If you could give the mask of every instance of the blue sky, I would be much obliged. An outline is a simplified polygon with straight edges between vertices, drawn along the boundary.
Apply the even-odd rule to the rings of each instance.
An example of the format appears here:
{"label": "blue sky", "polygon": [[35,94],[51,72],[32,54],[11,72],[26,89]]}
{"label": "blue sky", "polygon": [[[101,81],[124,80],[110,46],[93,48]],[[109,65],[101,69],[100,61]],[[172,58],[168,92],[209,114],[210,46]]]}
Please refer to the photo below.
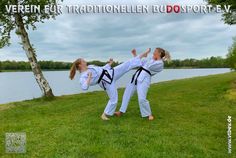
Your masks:
{"label": "blue sky", "polygon": [[[38,29],[34,31],[28,31],[31,41],[36,49],[37,56],[39,60],[72,61],[80,57],[90,60],[100,60],[105,61],[111,57],[119,61],[124,61],[131,57],[130,52],[131,48],[136,48],[139,52],[143,51],[147,48],[163,47],[169,51],[174,59],[196,58],[199,59],[212,56],[220,56],[225,57],[232,42],[232,37],[236,35],[236,26],[230,26],[223,23],[220,14],[147,14],[143,15],[131,14],[125,14],[121,15],[115,14],[98,14],[76,15],[64,13],[56,18],[56,20],[49,20],[42,24],[37,24]],[[26,56],[19,43],[20,39],[12,31],[11,38],[11,45],[0,50],[0,60],[27,60]],[[167,1],[147,0],[113,0],[102,0],[103,4],[135,4],[204,4],[202,0],[171,0]],[[71,1],[64,1],[64,4],[94,4],[101,4],[98,0],[81,1],[73,0]]]}

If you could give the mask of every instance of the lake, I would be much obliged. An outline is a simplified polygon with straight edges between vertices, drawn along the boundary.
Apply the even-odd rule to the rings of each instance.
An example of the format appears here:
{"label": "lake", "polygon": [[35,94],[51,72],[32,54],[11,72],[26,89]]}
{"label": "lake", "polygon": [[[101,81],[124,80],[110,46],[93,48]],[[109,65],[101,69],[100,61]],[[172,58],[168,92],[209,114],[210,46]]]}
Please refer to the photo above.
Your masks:
{"label": "lake", "polygon": [[[35,80],[32,72],[0,72],[0,104],[11,102],[18,101],[26,100],[40,97],[42,94],[39,87]],[[69,78],[69,70],[67,71],[45,71],[43,72],[50,85],[53,90],[53,93],[57,96],[71,94],[84,93],[80,88],[79,79],[78,81],[79,76],[78,73],[72,82]],[[166,69],[156,75],[152,79],[152,83],[156,83],[158,82],[171,80],[178,79],[188,78],[198,76],[203,76],[223,73],[230,72],[230,69],[226,68],[216,68],[212,69]],[[117,83],[117,87],[124,87],[130,81],[131,77],[135,70],[132,70],[122,77]],[[88,91],[103,90],[98,86],[92,86]]]}

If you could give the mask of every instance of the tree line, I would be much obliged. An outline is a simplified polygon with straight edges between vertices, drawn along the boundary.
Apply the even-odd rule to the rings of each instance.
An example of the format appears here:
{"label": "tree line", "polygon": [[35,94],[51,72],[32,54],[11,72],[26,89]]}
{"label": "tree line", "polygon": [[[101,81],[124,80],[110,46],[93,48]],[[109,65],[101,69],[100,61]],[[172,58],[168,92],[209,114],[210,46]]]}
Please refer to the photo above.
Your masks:
{"label": "tree line", "polygon": [[199,59],[188,59],[180,60],[178,59],[170,61],[172,62],[166,63],[165,62],[165,67],[172,68],[229,68],[229,66],[228,59],[220,57],[213,57],[213,56],[209,58]]}
{"label": "tree line", "polygon": [[[0,71],[31,71],[31,67],[29,62],[23,61],[11,61],[8,60],[4,61],[0,61]],[[72,64],[71,62],[67,62],[51,61],[38,61],[38,63],[41,69],[46,70],[66,70],[70,69],[70,68]],[[93,65],[102,66],[106,64],[106,62],[98,61],[92,61],[88,62],[89,66],[91,64]],[[113,65],[114,66],[118,65],[119,64],[118,62],[114,62]]]}
{"label": "tree line", "polygon": [[[173,60],[170,62],[166,62],[165,65],[166,68],[226,68],[230,67],[228,60],[224,58],[220,57],[215,57],[211,56],[213,57],[197,60],[199,59],[186,59],[182,60],[178,59]],[[25,61],[12,61],[6,60],[8,61],[0,61],[0,71],[30,71],[31,69],[30,63]],[[38,61],[39,65],[41,69],[46,70],[69,70],[72,64],[71,62],[47,61]],[[106,62],[99,61],[95,60],[97,61],[91,61],[87,63],[90,64],[99,66],[102,66],[106,64]],[[121,63],[118,62],[114,62],[113,67]]]}

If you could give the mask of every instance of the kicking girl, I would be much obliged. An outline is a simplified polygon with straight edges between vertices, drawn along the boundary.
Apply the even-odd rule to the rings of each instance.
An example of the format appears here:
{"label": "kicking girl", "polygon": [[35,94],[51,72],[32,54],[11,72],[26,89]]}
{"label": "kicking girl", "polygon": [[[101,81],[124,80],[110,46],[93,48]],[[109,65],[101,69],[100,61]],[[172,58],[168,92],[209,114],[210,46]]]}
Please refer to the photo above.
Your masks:
{"label": "kicking girl", "polygon": [[136,54],[133,54],[135,57],[113,68],[112,69],[111,65],[114,61],[110,58],[109,63],[102,67],[91,65],[87,65],[87,63],[84,59],[80,58],[75,61],[72,66],[70,72],[70,78],[72,81],[76,73],[77,69],[80,73],[80,84],[82,89],[84,90],[88,90],[89,86],[92,86],[97,84],[107,92],[109,99],[109,100],[104,111],[104,112],[101,117],[104,120],[109,120],[108,116],[112,116],[114,114],[118,100],[118,94],[116,86],[116,81],[123,75],[130,70],[136,67],[138,67],[142,65],[142,61],[140,60],[144,57],[148,57],[147,56],[150,51],[150,49],[147,50],[147,51],[142,54],[138,56]]}
{"label": "kicking girl", "polygon": [[[129,82],[125,90],[122,101],[122,104],[119,111],[114,113],[116,114],[114,115],[120,116],[124,113],[126,112],[130,99],[133,95],[136,90],[137,90],[139,104],[140,108],[141,116],[144,117],[148,117],[149,120],[153,120],[154,118],[151,112],[149,101],[146,99],[147,93],[151,83],[151,76],[152,76],[163,70],[164,64],[163,60],[170,60],[170,56],[168,52],[161,48],[156,48],[153,54],[153,57],[149,60],[144,60],[141,67],[135,72],[132,78],[130,84]],[[136,54],[135,50],[132,54]]]}

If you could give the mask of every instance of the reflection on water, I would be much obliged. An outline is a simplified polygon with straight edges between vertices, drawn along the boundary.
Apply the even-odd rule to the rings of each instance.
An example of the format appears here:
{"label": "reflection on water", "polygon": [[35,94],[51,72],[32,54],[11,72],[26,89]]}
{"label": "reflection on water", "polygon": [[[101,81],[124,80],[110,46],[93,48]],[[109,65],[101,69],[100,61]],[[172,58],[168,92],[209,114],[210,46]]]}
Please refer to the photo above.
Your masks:
{"label": "reflection on water", "polygon": [[[32,73],[33,72],[4,72],[0,74],[0,104],[9,102],[18,101],[35,98],[42,96],[40,89],[37,84]],[[53,90],[54,94],[58,96],[61,95],[69,94],[82,93],[79,83],[78,79],[79,75],[76,76],[74,80],[71,81],[68,76],[69,76],[69,71],[44,71],[44,74]],[[230,72],[230,69],[224,68],[220,69],[165,69],[160,73],[152,77],[152,83],[169,80],[187,78],[197,76],[204,76],[212,74],[216,74]],[[125,87],[126,83],[130,81],[131,77],[134,72],[134,69],[121,78],[117,83],[117,87]],[[93,86],[88,90],[90,91],[99,90],[103,90],[98,86]]]}

